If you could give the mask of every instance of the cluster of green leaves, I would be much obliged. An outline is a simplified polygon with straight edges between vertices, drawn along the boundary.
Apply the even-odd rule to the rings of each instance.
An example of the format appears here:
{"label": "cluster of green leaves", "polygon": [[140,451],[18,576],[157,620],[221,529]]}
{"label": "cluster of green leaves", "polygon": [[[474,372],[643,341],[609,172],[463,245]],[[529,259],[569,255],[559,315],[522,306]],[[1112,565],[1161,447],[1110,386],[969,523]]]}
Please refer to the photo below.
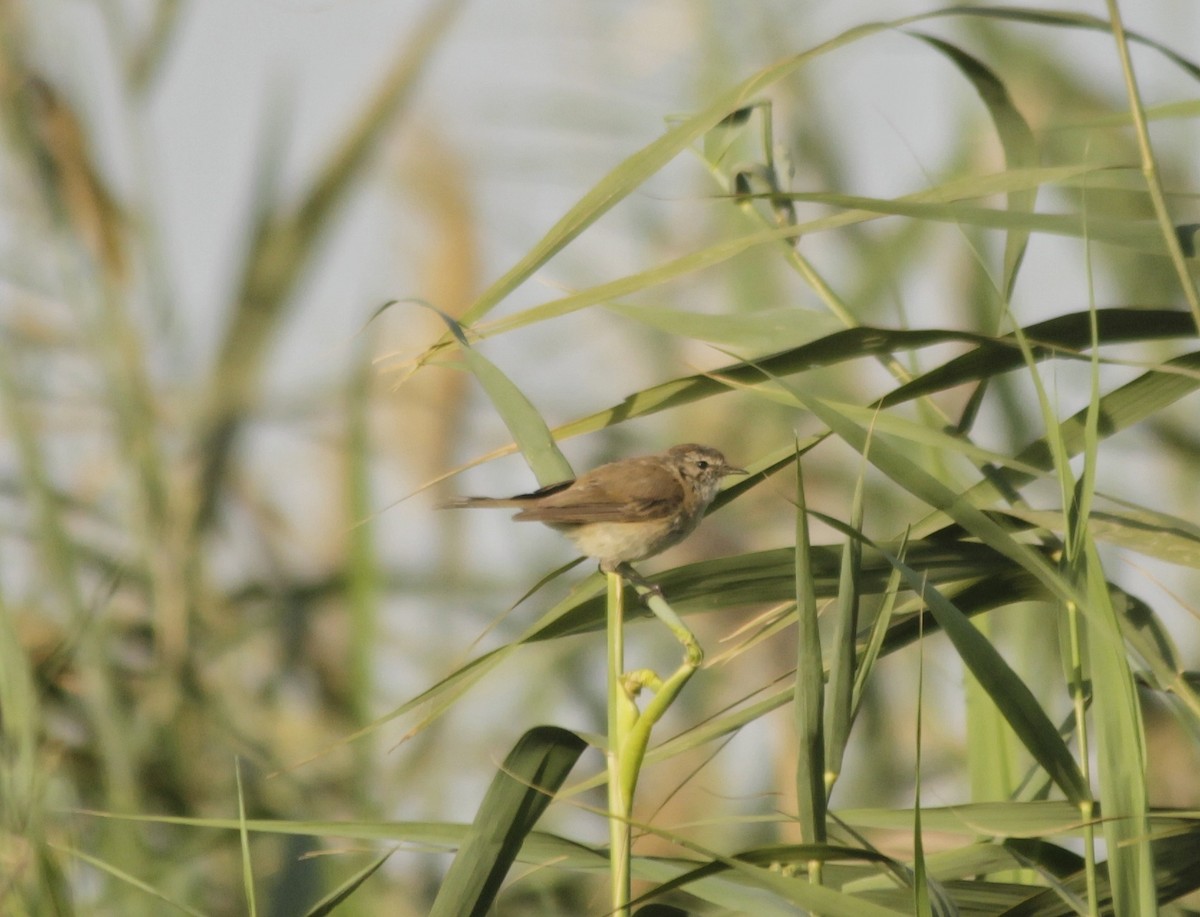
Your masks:
{"label": "cluster of green leaves", "polygon": [[[1174,902],[1200,887],[1200,826],[1193,812],[1153,807],[1144,704],[1162,700],[1192,753],[1200,743],[1200,697],[1164,615],[1114,580],[1111,546],[1191,570],[1200,567],[1200,528],[1185,517],[1101,497],[1096,479],[1113,436],[1154,423],[1181,442],[1172,458],[1189,469],[1191,442],[1171,420],[1200,383],[1199,310],[1187,230],[1170,219],[1184,193],[1167,187],[1148,133],[1151,120],[1195,118],[1200,102],[1144,109],[1127,51],[1131,41],[1170,62],[1193,97],[1200,69],[1171,49],[1123,30],[1113,3],[1109,19],[1015,8],[956,7],[856,28],[736,82],[605,175],[513,267],[482,292],[406,370],[415,376],[451,361],[472,373],[540,481],[560,480],[568,469],[557,443],[657,415],[662,425],[711,413],[757,454],[735,456],[753,472],[716,502],[726,519],[773,486],[796,521],[788,544],[672,568],[655,576],[676,611],[705,622],[756,605],[770,611],[725,657],[787,643],[785,675],[742,686],[732,705],[705,691],[722,669],[704,668],[684,691],[692,703],[676,733],[651,745],[645,763],[686,789],[696,780],[696,761],[761,722],[788,727],[787,805],[768,815],[720,814],[710,820],[736,838],[748,819],[760,822],[753,842],[733,847],[704,824],[664,825],[644,806],[634,813],[637,913],[1026,914],[1186,912]],[[35,560],[45,592],[17,603],[0,594],[1,856],[0,903],[14,914],[86,913],[91,899],[123,913],[232,909],[209,885],[236,890],[252,914],[266,874],[282,862],[269,905],[277,911],[371,913],[394,902],[384,864],[417,851],[455,851],[429,906],[407,885],[412,911],[451,915],[514,911],[561,883],[604,912],[594,878],[610,867],[602,843],[538,823],[564,812],[606,817],[591,795],[605,774],[585,749],[606,739],[558,725],[533,727],[514,744],[470,824],[383,819],[375,796],[380,772],[360,738],[414,716],[408,736],[428,735],[479,686],[497,683],[533,653],[567,655],[605,626],[604,582],[587,575],[523,632],[480,654],[384,717],[372,719],[371,690],[379,597],[405,593],[406,579],[381,569],[371,525],[355,526],[336,576],[236,592],[212,572],[215,520],[240,494],[229,473],[238,431],[254,417],[261,367],[321,239],[458,6],[439,3],[328,164],[296,203],[263,196],[233,311],[201,411],[186,430],[199,459],[176,463],[151,372],[153,341],[135,319],[119,258],[86,242],[110,216],[60,129],[66,113],[53,98],[16,98],[11,119],[53,217],[95,263],[96,292],[80,292],[81,351],[99,370],[114,453],[132,470],[114,507],[62,489],[54,477],[36,368],[38,341],[9,336],[0,353],[0,400],[18,468],[8,486],[23,511],[13,537]],[[897,30],[948,63],[981,102],[1005,160],[999,172],[969,171],[896,198],[794,190],[776,152],[770,94],[786,95],[813,63]],[[708,372],[673,372],[610,407],[552,427],[498,363],[485,356],[486,341],[598,306],[672,341],[703,340],[731,356]],[[329,698],[338,753],[354,744],[350,765],[303,764],[271,782],[262,773],[295,764],[295,746],[269,734],[283,707],[213,677],[208,656],[243,651],[257,634],[222,637],[221,614],[251,611],[262,601],[277,609],[340,601],[352,622],[345,695]],[[728,219],[717,241],[641,270],[498,318],[490,313],[603,217],[679,158],[700,162]],[[912,331],[866,315],[806,253],[807,239],[844,239],[864,275],[878,244],[859,232],[869,224],[911,263],[934,273],[939,255],[921,240],[938,223],[957,230],[979,280],[970,294],[977,331],[951,320]],[[1061,73],[1063,104],[1103,150],[1060,148],[1027,121],[1000,60],[1010,60],[1017,29],[1107,35],[1127,80],[1125,104],[1093,116]],[[1044,235],[1065,236],[1132,266],[1116,283],[1165,291],[1172,309],[1141,301],[1102,308],[1082,289],[1078,305],[1019,323],[1010,309],[1028,248]],[[922,805],[930,708],[922,665],[935,633],[967,674],[961,697],[938,702],[969,710],[965,759],[955,760],[973,794],[957,806]],[[743,308],[709,316],[636,301],[696,275],[730,277],[751,257],[802,287],[822,308]],[[371,517],[367,370],[354,367],[345,447],[349,516]],[[883,660],[909,660],[917,707],[912,720],[856,752],[871,706],[885,706]],[[858,801],[848,780],[857,754],[904,773],[912,803]],[[1008,619],[1039,622],[1021,648],[1058,641],[1061,670],[1035,682],[1006,649]],[[859,457],[835,462],[851,492],[845,512],[820,512],[813,482],[834,445]],[[128,87],[143,92],[179,5],[166,4],[144,48],[129,52]],[[367,864],[305,871],[299,858],[319,840],[368,844]],[[977,419],[999,406],[1023,417],[1012,448],[975,442]],[[232,790],[211,782],[211,747],[236,748],[258,767]],[[869,365],[893,380],[885,394],[827,393],[839,370]],[[1063,366],[1088,376],[1079,410],[1061,417],[1045,379]],[[915,28],[973,28],[989,59]],[[1079,205],[1062,214],[1038,211],[1039,191],[1050,188]],[[156,663],[142,672],[120,657],[145,648],[144,627]],[[463,757],[488,758],[459,733],[442,733]],[[119,533],[96,548],[77,517]],[[70,745],[53,723],[65,715],[87,735]],[[46,651],[27,624],[39,617],[54,624]],[[285,669],[315,672],[315,663],[280,650]],[[905,834],[908,853],[884,845],[884,832]],[[30,65],[10,46],[7,71],[23,73]],[[862,288],[900,286],[886,271]],[[797,416],[818,430],[797,442]],[[1023,385],[1035,409],[1013,406]],[[813,544],[816,525],[836,540]]]}
{"label": "cluster of green leaves", "polygon": [[[682,889],[720,911],[785,914],[797,907],[824,914],[963,913],[1149,913],[1200,885],[1200,826],[1187,814],[1150,809],[1139,686],[1171,697],[1191,741],[1199,734],[1200,699],[1155,611],[1107,580],[1097,545],[1107,540],[1194,566],[1200,530],[1184,519],[1159,515],[1147,526],[1145,511],[1094,513],[1095,471],[1103,440],[1168,408],[1194,391],[1197,353],[1185,353],[1106,393],[1099,382],[1104,348],[1123,342],[1195,338],[1200,313],[1179,230],[1164,216],[1146,228],[1088,213],[1053,215],[1032,213],[1039,186],[1111,173],[1113,167],[1084,162],[1039,168],[1036,139],[999,78],[979,60],[947,41],[916,35],[949,58],[984,99],[1009,166],[1001,175],[936,187],[901,201],[790,192],[782,185],[767,142],[761,162],[722,175],[722,157],[709,160],[732,202],[765,221],[765,227],[646,271],[483,325],[483,315],[606,210],[706,132],[742,128],[755,112],[739,105],[814,57],[875,30],[868,26],[753,76],[625,162],[595,187],[525,258],[480,297],[451,335],[541,481],[562,478],[554,440],[733,391],[810,413],[835,435],[898,488],[933,508],[894,544],[875,543],[864,535],[861,478],[849,524],[825,520],[847,538],[840,550],[811,548],[802,479],[798,489],[797,546],[668,570],[660,585],[684,613],[728,609],[750,602],[783,602],[776,625],[798,620],[800,633],[795,679],[733,712],[713,715],[657,746],[649,760],[663,762],[740,730],[775,708],[793,702],[801,751],[796,761],[797,825],[806,843],[730,852],[701,848],[679,832],[637,823],[691,856],[636,858],[634,872],[653,884],[638,901],[654,901]],[[662,384],[551,432],[527,398],[473,348],[472,342],[646,289],[760,246],[793,240],[883,214],[1003,229],[1007,245],[995,292],[1002,303],[1013,289],[1030,235],[1046,231],[1146,251],[1175,264],[1181,295],[1194,310],[1090,309],[994,336],[854,327],[785,350]],[[1008,801],[904,812],[830,812],[828,804],[856,716],[878,658],[943,631],[969,674],[990,729],[1033,759],[1025,777],[1003,788]],[[970,617],[1037,601],[1065,635],[1063,688],[1075,701],[1068,721],[1056,725],[1047,708]],[[968,352],[914,377],[895,366],[900,385],[872,405],[858,406],[815,396],[789,377],[868,354],[889,362],[900,351],[952,340],[970,343]],[[1021,370],[1033,381],[1046,432],[1011,456],[983,450],[970,441],[971,424],[990,383]],[[524,644],[601,627],[601,599],[597,585],[560,603],[519,639],[459,670],[412,703],[437,711]],[[777,315],[750,315],[723,322],[622,305],[616,311],[685,334],[740,348]],[[1092,368],[1089,403],[1067,419],[1058,419],[1037,368],[1041,360],[1086,360]],[[889,409],[966,383],[977,386],[963,417],[943,431],[893,415]],[[861,833],[882,823],[911,829],[915,857],[907,863],[881,854]],[[975,468],[976,483],[958,487],[908,456],[915,450],[964,459]],[[781,446],[752,467],[752,479],[727,491],[724,503],[789,464],[810,447]],[[1080,17],[993,10],[973,12],[1058,26],[1112,29],[1125,47],[1120,25]],[[1033,510],[1021,490],[1035,481],[1053,481],[1062,499],[1058,511]],[[965,833],[965,843],[926,857],[921,832],[933,828]],[[831,599],[837,627],[823,654],[816,599]],[[793,207],[798,200],[831,204],[835,213],[801,224]],[[1165,200],[1149,156],[1143,171],[1148,198]],[[783,254],[810,283],[817,275],[794,247]],[[850,317],[827,286],[814,282],[833,314]],[[1007,193],[1007,209],[979,208],[976,199]],[[1071,835],[1082,839],[1082,857],[1061,843]],[[871,621],[859,617],[869,598],[880,612]],[[573,860],[570,841],[551,862]],[[1008,828],[989,824],[988,813],[1002,813]],[[640,914],[674,912],[664,905],[648,905]],[[1109,856],[1098,863],[1098,837],[1103,836]],[[1052,811],[1061,819],[1052,829],[1040,820]],[[1196,66],[1170,55],[1195,79]],[[920,801],[920,715],[916,737]],[[1082,474],[1070,463],[1083,455]]]}

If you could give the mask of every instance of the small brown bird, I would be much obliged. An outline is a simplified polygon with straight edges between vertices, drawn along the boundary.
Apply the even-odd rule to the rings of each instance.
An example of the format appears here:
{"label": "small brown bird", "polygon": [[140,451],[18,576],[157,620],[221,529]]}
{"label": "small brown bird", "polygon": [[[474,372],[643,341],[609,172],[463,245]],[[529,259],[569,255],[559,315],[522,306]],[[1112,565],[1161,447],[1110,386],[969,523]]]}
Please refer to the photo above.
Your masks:
{"label": "small brown bird", "polygon": [[[507,498],[469,497],[447,504],[445,508],[514,507],[522,510],[513,517],[517,521],[539,521],[569,537],[582,553],[597,560],[603,572],[616,572],[625,564],[656,555],[686,538],[697,526],[716,495],[723,476],[747,474],[746,470],[730,465],[718,450],[704,445],[682,443],[658,454],[625,459],[599,466],[576,479],[544,487],[531,493]],[[631,572],[627,566],[621,572],[627,575]]]}

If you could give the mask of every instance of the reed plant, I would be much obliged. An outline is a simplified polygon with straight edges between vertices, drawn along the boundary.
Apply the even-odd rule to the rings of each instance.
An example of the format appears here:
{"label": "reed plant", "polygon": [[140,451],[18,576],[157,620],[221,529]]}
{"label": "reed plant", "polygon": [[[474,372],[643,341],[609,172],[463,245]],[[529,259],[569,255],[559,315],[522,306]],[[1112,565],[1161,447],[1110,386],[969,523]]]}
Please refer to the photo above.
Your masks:
{"label": "reed plant", "polygon": [[[360,328],[299,395],[272,391],[269,372],[349,207],[390,168],[433,60],[465,25],[459,2],[431,2],[358,112],[299,191],[276,186],[286,131],[266,141],[218,342],[196,371],[152,187],[109,180],[97,154],[97,117],[53,81],[34,39],[43,6],[0,4],[6,191],[0,395],[3,532],[0,536],[0,912],[7,914],[455,914],[1184,915],[1200,907],[1200,706],[1195,591],[1200,558],[1194,419],[1199,374],[1194,145],[1200,68],[1186,43],[1125,28],[1117,0],[1089,14],[1018,6],[951,6],[805,38],[765,7],[753,23],[770,57],[736,44],[748,22],[713,6],[694,25],[710,48],[694,74],[696,104],[629,149],[486,284],[479,251],[499,247],[462,193],[468,168],[432,140],[414,144],[421,187],[403,199],[426,214],[436,274],[354,311]],[[723,492],[697,536],[645,569],[661,598],[572,563],[540,536],[435,513],[430,495],[526,468],[543,484],[572,474],[566,452],[593,462],[685,441],[710,442],[752,473]],[[949,146],[904,193],[875,195],[849,181],[851,153],[889,166],[912,156],[901,148],[848,150],[835,73],[883,52],[936,69],[955,106],[934,112]],[[146,17],[100,3],[122,106],[143,112],[188,21],[186,2],[162,2]],[[610,228],[629,234],[637,265],[600,277]],[[664,174],[685,182],[695,218],[677,219],[660,190]],[[547,296],[534,283],[545,274],[574,279]],[[1143,67],[1170,96],[1146,98]],[[1081,59],[1056,53],[1058,41],[1087,45]],[[1091,65],[1120,77],[1098,90]]]}

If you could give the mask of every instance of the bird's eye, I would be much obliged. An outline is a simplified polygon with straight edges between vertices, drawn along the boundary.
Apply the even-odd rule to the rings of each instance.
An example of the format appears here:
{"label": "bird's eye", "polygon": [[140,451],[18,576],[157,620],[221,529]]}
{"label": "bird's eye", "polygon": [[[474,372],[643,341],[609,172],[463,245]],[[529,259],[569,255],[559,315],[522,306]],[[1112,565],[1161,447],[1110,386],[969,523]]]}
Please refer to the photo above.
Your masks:
{"label": "bird's eye", "polygon": [[701,459],[696,462],[697,466],[700,470],[706,470],[709,466],[709,461]]}

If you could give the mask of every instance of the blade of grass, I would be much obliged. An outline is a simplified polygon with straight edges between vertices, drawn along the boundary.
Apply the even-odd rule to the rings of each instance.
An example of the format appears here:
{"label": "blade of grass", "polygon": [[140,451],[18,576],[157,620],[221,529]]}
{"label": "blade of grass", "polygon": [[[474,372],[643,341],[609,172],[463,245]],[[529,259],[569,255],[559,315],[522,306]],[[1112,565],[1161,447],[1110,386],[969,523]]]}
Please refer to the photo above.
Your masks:
{"label": "blade of grass", "polygon": [[827,313],[792,307],[713,315],[683,310],[660,308],[621,302],[604,302],[606,310],[675,336],[715,343],[725,348],[757,353],[785,344],[789,347],[800,346],[840,329],[840,323]]}
{"label": "blade of grass", "polygon": [[430,917],[461,917],[488,913],[511,865],[517,858],[525,839],[567,777],[587,743],[564,728],[541,726],[526,732],[506,758],[484,797],[475,819],[448,871],[430,912]]}
{"label": "blade of grass", "polygon": [[[987,108],[1003,148],[1007,169],[1029,169],[1037,164],[1038,153],[1032,130],[1013,102],[1003,82],[980,60],[945,40],[919,33],[911,33],[945,55],[972,84]],[[1029,238],[1029,230],[1016,229],[1008,233],[1005,246],[1002,294],[1006,301],[1011,295]],[[1035,207],[1038,189],[1036,185],[1028,189],[1009,192],[1008,197],[1008,211],[1019,213],[1031,213]]]}
{"label": "blade of grass", "polygon": [[[487,288],[463,316],[463,324],[472,325],[532,275],[541,266],[621,200],[634,191],[685,148],[777,82],[818,57],[869,36],[935,18],[963,15],[1003,18],[1037,24],[1082,28],[1108,28],[1108,24],[1089,16],[1049,13],[1034,13],[1016,8],[979,9],[968,7],[951,7],[933,12],[857,26],[809,50],[787,58],[756,73],[720,95],[701,112],[679,122],[662,136],[626,159],[590,189],[514,266]],[[1159,44],[1134,34],[1133,39],[1145,43],[1195,75],[1200,69]]]}
{"label": "blade of grass", "polygon": [[552,257],[619,202],[642,186],[646,180],[727,117],[740,109],[766,89],[817,57],[864,37],[914,20],[915,16],[888,23],[871,23],[849,29],[836,37],[800,54],[790,56],[763,69],[719,95],[699,113],[678,122],[663,135],[627,158],[598,182],[514,265],[484,291],[462,317],[464,325],[473,325],[527,279]]}
{"label": "blade of grass", "polygon": [[[878,401],[879,406],[887,407],[941,390],[1023,366],[1022,355],[1011,335],[999,338],[945,330],[897,330],[862,326],[830,335],[808,344],[750,361],[739,361],[703,374],[686,376],[642,390],[609,408],[559,426],[552,431],[559,440],[597,430],[617,422],[696,402],[727,391],[729,381],[757,384],[765,373],[772,376],[790,375],[863,357],[956,342],[974,344],[976,349],[900,387]],[[1110,309],[1097,311],[1103,343],[1190,336],[1193,332],[1189,316],[1177,310]],[[1026,327],[1027,338],[1038,343],[1034,351],[1039,359],[1047,359],[1064,351],[1081,350],[1090,343],[1090,317],[1087,311],[1057,317]]]}
{"label": "blade of grass", "polygon": [[895,562],[912,589],[919,590],[929,605],[930,611],[953,644],[960,657],[992,699],[1025,747],[1043,767],[1069,800],[1076,801],[1090,797],[1090,790],[1065,744],[1033,694],[988,641],[974,628],[963,614],[937,590],[927,585],[924,578],[896,558]]}
{"label": "blade of grass", "polygon": [[532,469],[539,482],[543,486],[573,479],[575,475],[566,459],[558,448],[554,438],[540,414],[530,401],[499,369],[470,346],[459,323],[443,312],[428,304],[422,304],[439,315],[459,344],[468,368],[480,383]]}
{"label": "blade of grass", "polygon": [[914,728],[915,732],[914,741],[915,765],[912,833],[913,839],[913,893],[912,900],[914,913],[922,917],[932,917],[932,913],[923,845],[923,833],[921,819],[921,774],[923,691],[924,685],[924,633],[920,630],[917,643],[917,695]]}
{"label": "blade of grass", "polygon": [[171,898],[162,892],[115,865],[105,860],[73,847],[52,843],[52,848],[81,861],[110,876],[122,883],[183,913],[196,917],[208,917],[204,913]]}
{"label": "blade of grass", "polygon": [[[1158,881],[1157,902],[1161,905],[1165,905],[1200,887],[1200,843],[1193,828],[1183,836],[1158,839],[1152,843]],[[1065,900],[1073,909],[1084,893],[1086,878],[1081,870],[1064,878],[1052,887],[1040,893],[1031,895],[1011,912],[1017,917],[1027,915],[1068,913],[1062,905]],[[1105,914],[1112,914],[1115,900],[1105,865],[1101,864],[1098,900]],[[1149,913],[1157,913],[1159,908],[1155,907]]]}
{"label": "blade of grass", "polygon": [[1146,816],[1148,807],[1145,740],[1138,694],[1124,649],[1120,626],[1094,545],[1089,542],[1085,550],[1087,638],[1084,642],[1092,699],[1091,710],[1095,728],[1099,791],[1108,859],[1108,874],[1117,916],[1154,913],[1156,905],[1156,880]]}
{"label": "blade of grass", "polygon": [[[828,192],[788,193],[791,200],[826,204],[840,211],[794,226],[763,229],[724,240],[655,266],[471,328],[471,337],[486,338],[569,314],[597,304],[604,304],[728,262],[760,247],[892,216],[1002,230],[1014,234],[1042,233],[1073,238],[1087,237],[1124,249],[1151,254],[1165,254],[1158,228],[1121,218],[1093,217],[1082,227],[1078,215],[1017,212],[957,203],[925,202],[917,194],[892,200]],[[437,344],[429,352],[438,351],[443,344]]]}
{"label": "blade of grass", "polygon": [[[1111,34],[1113,26],[1110,21],[1089,14],[1065,11],[1035,10],[1022,7],[1008,7],[1004,6],[988,7],[955,6],[938,11],[935,15],[958,16],[972,16],[1044,26],[1070,28],[1094,31]],[[1125,32],[1127,40],[1141,44],[1156,51],[1195,80],[1200,81],[1200,66],[1165,45],[1137,32]]]}
{"label": "blade of grass", "polygon": [[[797,665],[794,692],[794,711],[798,748],[795,776],[801,839],[807,844],[823,844],[826,839],[826,792],[824,750],[824,666],[819,629],[817,602],[812,576],[811,545],[807,520],[807,506],[801,462],[796,460],[797,513],[796,517],[795,592],[798,614],[797,643]],[[808,868],[810,881],[821,883],[820,861],[810,861]]]}
{"label": "blade of grass", "polygon": [[344,882],[314,905],[310,910],[305,913],[304,917],[326,917],[345,901],[393,855],[400,848],[394,847],[383,854]]}
{"label": "blade of grass", "polygon": [[[900,589],[900,572],[893,568],[890,576],[882,591],[884,599],[878,614],[872,624],[864,647],[860,655],[852,698],[852,716],[856,717],[864,699],[868,680],[890,631],[890,625]],[[907,533],[896,549],[897,556],[903,560],[907,558]]]}
{"label": "blade of grass", "polygon": [[[1031,356],[1039,362],[1051,357],[1070,356],[1091,346],[1091,325],[1095,321],[1100,344],[1111,344],[1138,341],[1164,340],[1192,336],[1190,316],[1178,310],[1145,310],[1137,308],[1095,309],[1094,319],[1090,311],[1075,312],[1025,327],[1022,331],[1030,346]],[[880,406],[888,407],[967,382],[990,378],[1026,365],[1014,333],[979,344],[976,348],[895,389],[879,401]]]}
{"label": "blade of grass", "polygon": [[1106,0],[1110,18],[1112,33],[1116,43],[1141,160],[1142,171],[1162,236],[1185,298],[1189,304],[1198,332],[1200,332],[1200,293],[1183,251],[1180,238],[1172,221],[1165,198],[1156,158],[1152,148],[1140,91],[1129,51],[1129,44],[1117,0]]}
{"label": "blade of grass", "polygon": [[[830,650],[829,697],[825,712],[825,788],[828,796],[841,773],[843,757],[848,743],[853,720],[853,689],[856,678],[856,644],[859,627],[860,584],[862,563],[861,540],[849,536],[843,544],[837,596],[835,602],[835,626]],[[862,531],[863,501],[866,468],[864,462],[856,481],[849,528],[855,531]]]}
{"label": "blade of grass", "polygon": [[[1139,508],[1133,508],[1123,512],[1091,511],[1083,522],[1089,531],[1091,538],[1172,563],[1200,569],[1200,529],[1190,521],[1167,513],[1160,513]],[[1003,510],[1004,514],[1056,533],[1066,533],[1068,520],[1062,510],[1031,510],[1020,507],[1011,507]]]}
{"label": "blade of grass", "polygon": [[[930,613],[948,637],[966,666],[985,689],[1017,736],[1069,799],[1076,801],[1090,797],[1090,790],[1059,733],[1039,705],[1035,696],[996,650],[970,622],[967,616],[930,583],[927,576],[914,570],[898,558],[883,550],[884,557],[899,570],[911,589],[928,604]],[[836,527],[856,538],[858,531],[833,521]],[[921,639],[924,617],[917,615],[917,640]]]}
{"label": "blade of grass", "polygon": [[[1106,438],[1154,414],[1200,388],[1200,352],[1174,358],[1100,398],[1099,411],[1103,423],[1098,433]],[[973,503],[991,502],[998,493],[998,487],[1018,489],[1031,479],[1017,471],[1001,469],[996,472],[995,479],[981,482],[963,494],[963,498]],[[1067,456],[1077,454],[1083,447],[1088,409],[1083,409],[1057,426]],[[1044,437],[1033,441],[1016,455],[1017,460],[1050,470],[1054,467],[1051,448]],[[914,533],[921,537],[945,524],[945,516],[939,512],[931,515],[914,526]]]}
{"label": "blade of grass", "polygon": [[247,910],[250,917],[257,917],[257,902],[254,885],[253,863],[250,850],[249,831],[247,825],[245,810],[245,799],[243,791],[240,760],[235,760],[235,772],[238,808],[239,840],[241,859],[243,890],[246,898]]}
{"label": "blade of grass", "polygon": [[[1040,838],[1064,835],[1073,837],[1078,835],[1082,827],[1077,806],[1066,800],[1019,802],[1006,800],[1000,801],[924,808],[922,820],[926,831],[995,837]],[[911,809],[900,807],[886,808],[844,808],[836,813],[843,822],[860,830],[874,829],[906,831],[911,827],[913,816]]]}
{"label": "blade of grass", "polygon": [[[955,342],[973,343],[978,348],[885,395],[877,404],[885,407],[1022,366],[1022,355],[1010,335],[1000,338],[947,330],[899,330],[861,326],[832,334],[809,344],[749,361],[739,361],[703,374],[685,376],[644,389],[610,407],[553,428],[553,437],[562,440],[728,392],[730,382],[757,383],[764,374],[783,376],[864,357]],[[1113,343],[1191,336],[1194,332],[1189,314],[1175,310],[1116,308],[1096,311],[1104,343]],[[1027,337],[1040,343],[1033,350],[1038,359],[1071,355],[1091,342],[1089,312],[1067,314],[1025,327]],[[1142,418],[1193,390],[1183,382],[1163,379],[1146,384],[1131,401],[1147,398]],[[1200,354],[1193,358],[1182,357],[1164,364],[1160,372],[1200,378]],[[487,460],[511,453],[515,446],[498,449],[424,484],[422,490]]]}
{"label": "blade of grass", "polygon": [[793,386],[792,394],[827,426],[886,475],[910,493],[942,511],[984,542],[1030,572],[1042,582],[1052,594],[1073,597],[1075,592],[1064,584],[1041,554],[1015,539],[969,500],[969,495],[955,492],[887,444],[877,441],[868,446],[869,432],[826,403]]}
{"label": "blade of grass", "polygon": [[733,861],[778,869],[780,866],[805,863],[856,862],[882,865],[892,871],[903,870],[902,865],[888,857],[875,851],[839,845],[802,843],[787,845],[770,845],[743,851],[730,857],[715,856],[705,865],[690,870],[644,894],[634,901],[635,905],[678,889],[685,889],[690,885],[704,878],[731,871]]}

